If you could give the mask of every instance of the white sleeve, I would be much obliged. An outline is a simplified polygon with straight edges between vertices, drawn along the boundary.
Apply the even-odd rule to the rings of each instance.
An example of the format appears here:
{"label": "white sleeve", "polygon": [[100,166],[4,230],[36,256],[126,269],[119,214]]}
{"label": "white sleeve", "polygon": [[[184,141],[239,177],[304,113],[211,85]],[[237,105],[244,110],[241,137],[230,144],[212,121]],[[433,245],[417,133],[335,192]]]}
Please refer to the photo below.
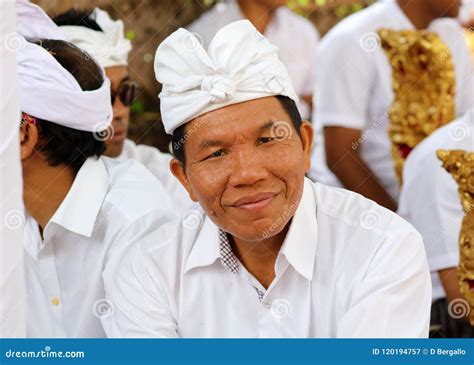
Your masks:
{"label": "white sleeve", "polygon": [[432,272],[450,268],[457,267],[459,260],[459,237],[463,216],[463,212],[456,183],[450,174],[442,167],[442,163],[437,159],[435,150],[415,162],[408,159],[404,169],[404,182],[400,198],[399,213],[409,221],[422,235],[424,242],[430,269]]}
{"label": "white sleeve", "polygon": [[23,245],[22,241],[24,219],[22,197],[23,187],[22,183],[18,133],[19,129],[20,115],[17,92],[17,83],[16,62],[14,49],[20,44],[15,32],[15,2],[1,1],[0,6],[0,79],[1,83],[0,100],[0,198],[0,308],[0,338],[17,337],[25,337],[25,298],[23,260]]}
{"label": "white sleeve", "polygon": [[307,74],[305,79],[306,81],[303,87],[302,91],[302,95],[313,95],[315,89],[316,81],[316,68],[317,48],[319,41],[320,37],[318,31],[312,24],[308,24],[308,26],[305,30],[305,34],[307,38],[306,42],[307,50],[307,59],[305,62],[307,69]]}
{"label": "white sleeve", "polygon": [[355,37],[349,34],[328,34],[329,38],[323,39],[317,51],[316,70],[316,86],[314,100],[314,111],[313,120],[324,126],[336,126],[364,130],[369,123],[368,110],[371,95],[371,86],[375,65],[371,58],[372,53],[364,51]]}
{"label": "white sleeve", "polygon": [[161,183],[168,194],[176,213],[183,213],[193,208],[195,204],[191,199],[187,191],[172,173],[169,166],[172,158],[171,154],[163,153],[154,147],[146,145],[135,145],[135,158],[147,168]]}
{"label": "white sleeve", "polygon": [[[159,267],[153,260],[151,255],[143,251],[142,247],[164,239],[165,236],[160,232],[167,227],[162,226],[159,230],[149,235],[147,239],[130,246],[114,273],[113,277],[109,275],[112,280],[105,280],[105,290],[107,299],[112,303],[114,310],[113,316],[109,317],[111,322],[104,326],[108,337],[123,338],[174,338],[179,337],[177,331],[177,321],[172,312],[171,300],[172,296],[166,289],[166,285]],[[175,223],[171,222],[171,227]]]}
{"label": "white sleeve", "polygon": [[353,290],[350,308],[338,324],[336,337],[349,338],[357,337],[366,338],[409,338],[428,337],[431,301],[431,281],[421,237],[412,227],[409,231],[405,228],[403,233],[398,229],[399,234],[384,243],[375,254],[362,280]]}
{"label": "white sleeve", "polygon": [[456,111],[457,116],[461,116],[470,109],[474,107],[474,62],[473,57],[468,48],[466,44],[459,52],[463,55],[459,58],[462,59],[459,66],[461,69],[460,74],[464,75],[460,79],[457,85],[459,96],[459,104]]}

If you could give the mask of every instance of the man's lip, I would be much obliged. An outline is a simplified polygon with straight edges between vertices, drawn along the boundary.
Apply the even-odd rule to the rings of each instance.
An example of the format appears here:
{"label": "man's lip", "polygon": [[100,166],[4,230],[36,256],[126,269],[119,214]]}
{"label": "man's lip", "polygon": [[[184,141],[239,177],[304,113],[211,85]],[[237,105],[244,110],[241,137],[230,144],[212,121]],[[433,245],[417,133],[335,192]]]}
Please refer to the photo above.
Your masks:
{"label": "man's lip", "polygon": [[114,133],[111,139],[113,140],[117,140],[125,138],[126,134],[126,130],[124,129],[116,129],[118,130],[114,130]]}
{"label": "man's lip", "polygon": [[278,194],[276,193],[261,193],[259,194],[246,196],[239,199],[234,202],[231,206],[237,208],[245,209],[249,210],[253,210],[262,208],[269,204],[273,198]]}

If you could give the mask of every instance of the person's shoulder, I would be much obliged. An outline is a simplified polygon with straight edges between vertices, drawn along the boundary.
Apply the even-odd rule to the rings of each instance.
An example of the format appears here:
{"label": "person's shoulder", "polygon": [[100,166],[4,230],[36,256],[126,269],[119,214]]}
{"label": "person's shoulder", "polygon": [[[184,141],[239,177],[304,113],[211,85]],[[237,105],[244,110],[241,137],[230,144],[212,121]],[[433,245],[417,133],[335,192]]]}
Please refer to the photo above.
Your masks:
{"label": "person's shoulder", "polygon": [[146,167],[148,168],[150,164],[151,165],[156,166],[156,164],[160,164],[166,169],[168,169],[168,164],[172,158],[171,154],[162,152],[157,148],[153,146],[142,144],[136,144],[130,140],[126,140],[127,145],[124,146],[124,150],[126,150],[130,156],[130,158],[134,158]]}
{"label": "person's shoulder", "polygon": [[445,18],[440,18],[436,19],[430,24],[429,29],[437,32],[442,34],[442,35],[446,34],[448,36],[464,36],[464,30],[462,26],[457,19],[444,17]]}
{"label": "person's shoulder", "polygon": [[103,203],[104,207],[114,212],[117,216],[121,215],[126,221],[132,221],[147,214],[160,211],[164,214],[171,211],[171,204],[163,186],[147,168],[134,159],[117,160],[112,158],[104,157],[100,157],[107,171],[109,180],[109,187]]}
{"label": "person's shoulder", "polygon": [[342,20],[337,24],[323,37],[322,41],[328,43],[340,40],[346,40],[351,41],[355,40],[359,41],[360,36],[367,32],[375,32],[380,25],[383,24],[384,20],[387,16],[386,4],[382,3],[376,3],[349,16]]}
{"label": "person's shoulder", "polygon": [[474,149],[474,108],[461,117],[439,128],[417,145],[409,155],[405,163],[405,169],[410,169],[414,170],[427,165],[426,162],[432,160],[437,160],[436,151],[439,149],[463,149],[473,151]]}
{"label": "person's shoulder", "polygon": [[195,20],[193,22],[186,26],[186,29],[191,32],[201,41],[203,46],[207,48],[218,30],[224,26],[232,22],[240,19],[240,15],[237,4],[233,2],[228,3],[220,3],[216,4],[211,8],[202,14]]}
{"label": "person's shoulder", "polygon": [[457,63],[464,59],[463,65],[467,60],[470,65],[471,63],[471,56],[468,44],[465,39],[465,31],[457,19],[451,18],[440,18],[434,20],[429,26],[428,30],[436,33],[442,40],[452,53],[453,61],[455,62],[455,66],[458,66]]}
{"label": "person's shoulder", "polygon": [[201,209],[197,208],[187,214],[170,219],[139,242],[131,247],[126,254],[124,260],[124,264],[129,266],[133,271],[140,270],[145,263],[152,266],[154,272],[159,272],[162,279],[173,287],[180,284],[174,282],[179,279],[186,268],[186,263],[195,242],[201,231],[204,222],[206,218],[205,214]]}
{"label": "person's shoulder", "polygon": [[201,14],[201,15],[187,26],[186,27],[189,31],[194,32],[199,32],[200,28],[214,27],[215,25],[215,21],[217,20],[220,13],[218,10],[217,4],[210,9]]}
{"label": "person's shoulder", "polygon": [[287,7],[283,5],[278,11],[280,16],[283,20],[287,28],[298,34],[298,36],[305,37],[311,36],[319,39],[320,36],[318,31],[314,24],[309,20],[303,16],[296,13]]}
{"label": "person's shoulder", "polygon": [[357,239],[363,236],[377,244],[390,240],[398,236],[413,233],[417,234],[416,230],[407,222],[395,213],[385,208],[357,193],[345,189],[327,186],[320,183],[313,183],[316,198],[317,214],[323,216],[338,226],[338,232],[347,236],[347,237]]}

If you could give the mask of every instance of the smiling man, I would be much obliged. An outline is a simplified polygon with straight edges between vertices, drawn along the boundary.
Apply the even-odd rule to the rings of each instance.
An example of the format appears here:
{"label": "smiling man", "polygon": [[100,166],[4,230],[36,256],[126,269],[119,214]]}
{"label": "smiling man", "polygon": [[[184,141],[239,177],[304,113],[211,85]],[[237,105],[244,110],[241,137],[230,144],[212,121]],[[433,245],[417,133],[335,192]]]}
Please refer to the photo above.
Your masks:
{"label": "smiling man", "polygon": [[218,32],[206,53],[191,33],[179,28],[158,47],[155,63],[157,78],[163,85],[161,109],[166,131],[173,134],[174,159],[170,167],[192,199],[199,202],[203,211],[196,212],[193,220],[175,221],[149,236],[148,240],[130,249],[108,291],[109,299],[115,304],[114,329],[110,336],[129,337],[427,337],[431,294],[428,268],[420,235],[407,223],[394,214],[357,194],[311,182],[304,177],[310,166],[310,148],[314,133],[309,123],[302,122],[296,106],[297,99],[285,68],[277,56],[277,49],[248,22],[244,20],[227,25]]}

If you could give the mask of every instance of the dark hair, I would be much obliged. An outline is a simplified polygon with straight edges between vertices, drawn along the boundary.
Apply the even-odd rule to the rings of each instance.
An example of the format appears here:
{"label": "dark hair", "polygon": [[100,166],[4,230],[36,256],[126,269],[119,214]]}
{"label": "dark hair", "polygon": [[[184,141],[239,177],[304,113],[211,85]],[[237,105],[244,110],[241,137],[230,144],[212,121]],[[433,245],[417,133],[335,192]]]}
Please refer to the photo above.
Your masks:
{"label": "dark hair", "polygon": [[97,23],[94,18],[92,14],[93,10],[87,10],[71,9],[53,18],[53,21],[59,26],[81,26],[97,31],[104,31]]}
{"label": "dark hair", "polygon": [[[39,134],[39,148],[42,153],[46,155],[46,159],[51,166],[56,166],[60,164],[66,164],[72,167],[75,172],[79,171],[86,159],[92,156],[98,157],[104,153],[105,149],[105,143],[95,136],[92,132],[82,131],[70,128],[37,118]],[[49,51],[62,66],[74,76],[83,91],[94,90],[100,88],[104,80],[101,70],[95,62],[77,47],[68,42],[57,40],[48,40],[43,39],[32,41]]]}
{"label": "dark hair", "polygon": [[[300,129],[302,122],[301,117],[295,102],[287,96],[277,95],[276,97],[289,116],[296,131],[299,137],[301,137]],[[172,151],[175,158],[183,165],[185,165],[185,154],[184,149],[185,135],[185,131],[186,123],[174,130],[172,137]]]}

